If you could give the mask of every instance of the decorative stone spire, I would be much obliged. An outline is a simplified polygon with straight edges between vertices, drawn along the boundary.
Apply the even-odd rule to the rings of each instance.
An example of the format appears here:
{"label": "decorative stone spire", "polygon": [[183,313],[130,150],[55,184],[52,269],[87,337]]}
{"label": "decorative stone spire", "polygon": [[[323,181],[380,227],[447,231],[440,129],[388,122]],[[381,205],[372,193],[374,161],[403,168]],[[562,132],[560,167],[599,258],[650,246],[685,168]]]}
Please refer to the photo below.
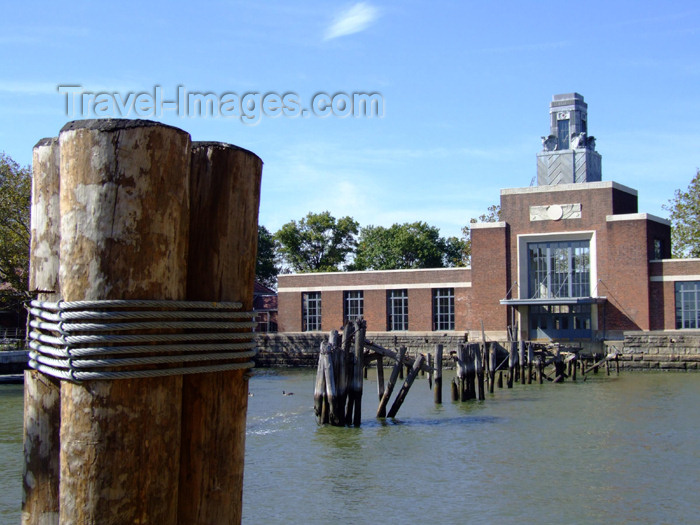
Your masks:
{"label": "decorative stone spire", "polygon": [[595,151],[595,138],[588,135],[587,118],[587,105],[581,95],[577,93],[554,95],[550,107],[550,134],[542,138],[543,150],[537,154],[537,179],[538,185],[550,185],[601,181],[601,155]]}

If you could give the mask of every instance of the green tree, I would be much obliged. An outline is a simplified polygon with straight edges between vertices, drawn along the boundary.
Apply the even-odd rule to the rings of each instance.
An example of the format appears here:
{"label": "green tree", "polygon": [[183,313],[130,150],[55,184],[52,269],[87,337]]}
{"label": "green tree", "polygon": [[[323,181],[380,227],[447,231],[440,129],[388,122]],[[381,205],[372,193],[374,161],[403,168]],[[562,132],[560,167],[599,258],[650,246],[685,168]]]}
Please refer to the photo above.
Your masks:
{"label": "green tree", "polygon": [[356,245],[356,237],[359,226],[355,220],[348,216],[336,220],[329,212],[325,211],[321,213],[309,213],[299,221],[291,221],[282,226],[274,235],[277,252],[282,261],[289,269],[298,272],[338,271],[345,267],[348,256],[353,253]]}
{"label": "green tree", "polygon": [[463,245],[455,236],[447,239],[440,237],[438,228],[429,225],[424,222],[395,224],[388,228],[380,226],[370,226],[362,228],[354,261],[350,268],[356,270],[378,270],[424,268],[436,268],[456,265],[460,262]]}
{"label": "green tree", "polygon": [[497,222],[501,220],[501,210],[500,205],[496,204],[488,207],[486,213],[481,215],[477,218],[471,218],[469,224],[461,229],[465,239],[465,248],[463,254],[463,260],[466,265],[471,265],[471,224],[489,222]]}
{"label": "green tree", "polygon": [[696,258],[700,257],[700,169],[698,169],[695,176],[691,181],[686,191],[676,190],[673,199],[669,200],[669,204],[662,207],[670,213],[671,227],[672,253],[673,258],[691,257]]}
{"label": "green tree", "polygon": [[279,271],[275,262],[275,246],[273,234],[264,226],[258,225],[258,238],[256,268],[256,280],[265,286],[275,288]]}
{"label": "green tree", "polygon": [[0,152],[0,291],[0,301],[5,304],[1,307],[10,309],[21,308],[21,302],[27,297],[28,281],[30,238],[31,173],[31,169],[27,167],[20,167],[12,158]]}

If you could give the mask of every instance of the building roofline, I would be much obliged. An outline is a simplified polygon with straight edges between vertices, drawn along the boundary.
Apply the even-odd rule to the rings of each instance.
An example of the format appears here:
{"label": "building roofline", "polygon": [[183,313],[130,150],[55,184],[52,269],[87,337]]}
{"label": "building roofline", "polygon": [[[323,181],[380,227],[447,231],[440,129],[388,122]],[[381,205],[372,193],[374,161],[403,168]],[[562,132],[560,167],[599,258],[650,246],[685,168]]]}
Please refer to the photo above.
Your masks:
{"label": "building roofline", "polygon": [[648,213],[633,213],[627,214],[606,215],[606,221],[611,222],[615,221],[638,220],[647,220],[670,226],[671,222],[667,219],[662,218]]}
{"label": "building roofline", "polygon": [[649,262],[663,263],[688,262],[700,262],[700,258],[668,258],[666,259],[653,259]]}
{"label": "building roofline", "polygon": [[498,228],[506,228],[506,221],[500,221],[498,222],[488,222],[472,223],[468,226],[472,229],[477,229]]}
{"label": "building roofline", "polygon": [[639,191],[613,181],[597,181],[599,182],[577,183],[524,187],[520,188],[508,188],[500,190],[500,196],[533,193],[545,193],[569,191],[579,191],[601,189],[615,189],[637,196]]}
{"label": "building roofline", "polygon": [[278,277],[303,277],[321,275],[347,275],[370,274],[384,273],[419,272],[453,271],[466,270],[471,270],[471,267],[450,267],[446,268],[431,268],[409,269],[376,270],[352,271],[320,272],[309,272],[285,274],[278,275]]}

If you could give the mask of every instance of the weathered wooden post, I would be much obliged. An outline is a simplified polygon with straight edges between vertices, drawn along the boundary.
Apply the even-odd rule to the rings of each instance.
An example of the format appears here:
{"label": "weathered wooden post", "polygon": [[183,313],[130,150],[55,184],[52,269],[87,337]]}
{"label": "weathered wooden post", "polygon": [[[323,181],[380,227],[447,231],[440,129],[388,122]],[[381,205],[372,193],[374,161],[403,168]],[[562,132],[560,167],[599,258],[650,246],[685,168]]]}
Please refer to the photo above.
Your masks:
{"label": "weathered wooden post", "polygon": [[478,394],[478,400],[485,400],[484,383],[484,370],[482,362],[482,354],[481,347],[477,344],[475,349],[474,356],[474,365],[476,373]]}
{"label": "weathered wooden post", "polygon": [[489,348],[489,393],[494,394],[495,379],[495,375],[497,363],[496,362],[497,358],[495,345],[492,343]]}
{"label": "weathered wooden post", "polygon": [[466,395],[467,399],[474,399],[477,397],[476,390],[476,379],[475,358],[475,354],[478,349],[478,344],[471,343],[466,346],[465,350],[466,384]]}
{"label": "weathered wooden post", "polygon": [[436,353],[435,358],[436,371],[435,376],[434,397],[434,401],[437,405],[442,403],[442,364],[443,344],[436,344],[435,349]]}
{"label": "weathered wooden post", "polygon": [[324,354],[328,352],[326,342],[322,341],[320,344],[319,355],[316,378],[314,388],[314,410],[317,422],[320,425],[328,423],[328,401],[326,396],[325,375],[325,365]]}
{"label": "weathered wooden post", "polygon": [[403,365],[402,363],[406,352],[406,347],[402,345],[399,350],[396,362],[392,370],[388,384],[379,405],[377,412],[377,417],[380,418],[386,417],[386,407],[390,398]]}
{"label": "weathered wooden post", "polygon": [[[366,326],[366,322],[362,319],[355,321],[355,366],[353,379],[352,392],[354,403],[354,410],[352,422],[355,427],[361,426],[361,415],[363,388],[364,346]],[[349,417],[346,421],[350,422]]]}
{"label": "weathered wooden post", "polygon": [[467,401],[466,373],[467,375],[466,364],[466,345],[460,342],[458,345],[456,367],[457,367],[456,374],[456,380],[458,392],[458,399],[462,402]]}
{"label": "weathered wooden post", "polygon": [[[188,249],[190,136],[182,130],[152,122],[127,120],[85,120],[68,123],[60,132],[60,180],[61,237],[60,288],[63,301],[106,300],[185,300]],[[180,461],[182,376],[174,376],[111,380],[61,381],[60,523],[141,523],[176,524],[179,468]]]}
{"label": "weathered wooden post", "polygon": [[527,353],[528,375],[528,384],[532,384],[532,373],[534,357],[533,344],[530,342],[528,342],[527,347]]}
{"label": "weathered wooden post", "polygon": [[526,364],[525,343],[523,340],[519,340],[518,343],[519,360],[520,370],[520,381],[522,385],[526,384]]}
{"label": "weathered wooden post", "polygon": [[[24,379],[24,457],[22,519],[23,525],[58,524],[59,513],[60,397],[60,380],[35,370],[27,370]],[[56,301],[60,300],[59,283],[59,248],[60,240],[59,175],[60,153],[58,138],[40,140],[33,149],[30,270],[29,275],[29,290],[37,294],[36,299],[42,301]]]}
{"label": "weathered wooden post", "polygon": [[565,375],[566,366],[561,355],[560,349],[557,347],[554,351],[554,355],[553,362],[555,370],[554,374],[554,378],[553,382],[558,383],[563,382]]}
{"label": "weathered wooden post", "polygon": [[392,418],[395,417],[403,402],[424,361],[426,357],[422,354],[419,354],[416,358],[410,372],[407,376],[402,387],[396,397],[388,413],[388,417]]}
{"label": "weathered wooden post", "polygon": [[515,369],[516,353],[516,342],[511,342],[509,346],[508,363],[508,367],[507,388],[512,388],[513,386]]}
{"label": "weathered wooden post", "polygon": [[378,399],[380,402],[384,392],[385,387],[384,376],[384,370],[383,357],[380,355],[378,355],[376,360],[377,378],[377,387]]}
{"label": "weathered wooden post", "polygon": [[[243,312],[252,312],[257,246],[258,222],[262,169],[262,160],[252,152],[229,144],[214,142],[196,142],[192,144],[190,175],[190,224],[187,269],[187,299],[193,301],[240,302]],[[242,497],[245,433],[248,396],[248,370],[242,369],[189,375],[183,377],[182,396],[182,445],[181,450],[178,519],[180,524],[240,523],[242,516]],[[338,402],[329,397],[329,403]],[[331,416],[335,415],[331,404]]]}

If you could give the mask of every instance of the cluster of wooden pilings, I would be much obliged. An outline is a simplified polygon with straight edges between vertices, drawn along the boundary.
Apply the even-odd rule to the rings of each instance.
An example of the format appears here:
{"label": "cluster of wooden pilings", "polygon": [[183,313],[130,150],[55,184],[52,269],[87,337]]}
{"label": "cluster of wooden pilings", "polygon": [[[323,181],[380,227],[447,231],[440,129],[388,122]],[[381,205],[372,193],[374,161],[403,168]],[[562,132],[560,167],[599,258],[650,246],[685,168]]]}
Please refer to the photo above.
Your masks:
{"label": "cluster of wooden pilings", "polygon": [[[179,301],[240,302],[244,311],[252,310],[262,161],[255,154],[229,144],[193,141],[185,131],[151,121],[102,119],[69,122],[56,138],[41,140],[34,149],[31,230],[30,290],[42,301]],[[246,369],[129,379],[62,380],[33,369],[25,373],[23,525],[83,523],[116,524],[126,523],[179,524],[240,523],[248,381]]]}
{"label": "cluster of wooden pilings", "polygon": [[[619,355],[615,350],[604,355],[583,353],[581,348],[577,347],[521,341],[508,342],[504,345],[495,342],[469,343],[460,344],[443,360],[443,344],[436,344],[434,357],[431,353],[408,356],[406,347],[401,347],[396,351],[389,350],[366,339],[366,323],[361,319],[344,325],[341,336],[335,329],[321,345],[314,392],[314,404],[317,423],[338,426],[360,426],[363,383],[368,367],[376,363],[379,404],[376,418],[395,417],[415,379],[419,373],[428,375],[429,387],[433,389],[435,403],[442,403],[442,373],[444,364],[455,366],[455,376],[451,384],[452,401],[486,400],[486,392],[494,395],[495,388],[512,388],[515,383],[527,384],[548,382],[560,383],[567,379],[576,381],[578,372],[586,381],[587,373],[596,373],[604,365],[608,376],[613,362],[619,375]],[[404,382],[388,412],[387,407],[398,378],[403,379],[404,366],[407,372]],[[384,358],[394,361],[390,378],[385,387],[384,374]]]}
{"label": "cluster of wooden pilings", "polygon": [[[407,347],[402,347],[396,352],[377,345],[366,339],[366,322],[361,319],[344,325],[341,336],[335,329],[329,336],[328,341],[321,343],[314,394],[314,409],[318,423],[339,426],[351,425],[360,427],[363,387],[366,368],[376,361],[377,373],[377,391],[379,402],[376,416],[380,418],[385,417],[395,417],[415,379],[420,371],[432,373],[426,362],[426,356],[420,354],[414,358],[406,355]],[[409,371],[387,414],[387,407],[398,379],[403,377],[403,366],[408,367]],[[384,357],[395,360],[388,383],[384,381]]]}

